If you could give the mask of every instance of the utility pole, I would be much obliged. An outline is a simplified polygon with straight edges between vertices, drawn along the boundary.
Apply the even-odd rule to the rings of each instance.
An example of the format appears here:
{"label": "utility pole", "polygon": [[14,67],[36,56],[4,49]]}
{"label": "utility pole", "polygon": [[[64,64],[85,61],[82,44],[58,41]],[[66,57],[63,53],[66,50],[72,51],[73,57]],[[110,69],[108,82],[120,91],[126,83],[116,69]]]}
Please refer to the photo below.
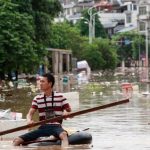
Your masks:
{"label": "utility pole", "polygon": [[95,14],[96,16],[99,12],[94,13],[93,15],[92,10],[92,9],[96,7],[92,7],[88,9],[88,13],[90,17],[90,20],[88,21],[89,25],[89,43],[91,44],[92,43],[92,39],[95,38]]}
{"label": "utility pole", "polygon": [[92,9],[95,7],[92,7],[88,9],[88,13],[90,17],[89,24],[89,42],[91,45],[92,41],[92,37],[93,39],[92,32],[93,26],[92,13]]}
{"label": "utility pole", "polygon": [[150,3],[149,1],[145,1],[145,2],[141,0],[139,0],[139,4],[138,2],[139,8],[139,17],[138,15],[139,19],[138,17],[140,33],[141,32],[143,32],[144,30],[145,36],[145,68],[144,66],[145,70],[144,68],[145,71],[143,72],[145,76],[145,79],[144,77],[146,84],[147,82],[147,91],[149,95],[149,36],[150,20]]}

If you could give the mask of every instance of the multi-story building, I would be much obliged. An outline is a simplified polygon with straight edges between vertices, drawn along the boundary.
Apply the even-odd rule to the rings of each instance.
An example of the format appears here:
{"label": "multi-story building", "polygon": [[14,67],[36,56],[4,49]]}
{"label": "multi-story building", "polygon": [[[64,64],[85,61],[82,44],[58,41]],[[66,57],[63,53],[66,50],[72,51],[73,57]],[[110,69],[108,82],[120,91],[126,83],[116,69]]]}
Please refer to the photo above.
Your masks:
{"label": "multi-story building", "polygon": [[[149,45],[150,29],[150,1],[148,0],[139,0],[138,2],[139,12],[137,22],[138,20],[138,28],[139,32],[145,36],[145,66],[147,67],[149,66],[149,62],[148,59],[149,61],[148,55],[149,57],[149,49],[150,49]],[[149,77],[148,78],[148,69],[146,75],[147,75],[146,77],[147,81]]]}
{"label": "multi-story building", "polygon": [[63,19],[67,19],[67,20],[72,22],[75,23],[81,18],[81,12],[85,9],[89,9],[87,8],[93,7],[94,3],[94,0],[60,0],[61,3],[63,8],[63,12],[59,15],[59,18],[55,18],[55,22],[61,22],[65,20]]}
{"label": "multi-story building", "polygon": [[139,4],[139,8],[138,21],[139,31],[141,31],[141,33],[144,32],[149,29],[150,25],[150,1],[146,0],[148,1],[144,0],[140,0],[138,6]]}
{"label": "multi-story building", "polygon": [[124,13],[125,17],[124,21],[125,21],[124,25],[124,29],[123,29],[118,32],[124,32],[132,30],[136,30],[137,28],[137,22],[138,10],[137,3],[133,2],[135,1],[131,2],[132,1],[128,2],[124,2],[120,8],[120,10]]}
{"label": "multi-story building", "polygon": [[137,9],[135,1],[137,0],[95,0],[60,0],[61,4],[62,2],[63,12],[57,20],[58,21],[64,21],[64,19],[66,19],[74,23],[75,23],[81,18],[81,14],[82,10],[92,8],[92,7],[97,9],[99,12],[100,20],[107,32],[111,35],[121,30],[122,33],[123,31],[121,29],[125,28],[124,31],[129,30],[133,29],[133,28],[137,27]]}

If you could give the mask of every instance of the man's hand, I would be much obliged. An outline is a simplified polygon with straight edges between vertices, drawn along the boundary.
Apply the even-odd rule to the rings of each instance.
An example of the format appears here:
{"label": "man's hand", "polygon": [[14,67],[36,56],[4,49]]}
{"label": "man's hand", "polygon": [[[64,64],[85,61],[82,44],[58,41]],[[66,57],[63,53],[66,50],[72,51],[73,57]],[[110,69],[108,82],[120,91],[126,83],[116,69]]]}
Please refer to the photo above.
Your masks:
{"label": "man's hand", "polygon": [[34,120],[27,120],[27,124],[34,124],[35,123]]}
{"label": "man's hand", "polygon": [[27,119],[27,124],[33,124],[34,122],[32,119],[33,116],[36,110],[37,109],[30,108],[30,109],[26,117]]}
{"label": "man's hand", "polygon": [[[67,117],[70,113],[71,115],[71,112],[64,111],[63,113],[64,114],[62,115]],[[68,117],[68,118],[72,118],[73,117]],[[66,121],[67,118],[65,118],[65,119]]]}

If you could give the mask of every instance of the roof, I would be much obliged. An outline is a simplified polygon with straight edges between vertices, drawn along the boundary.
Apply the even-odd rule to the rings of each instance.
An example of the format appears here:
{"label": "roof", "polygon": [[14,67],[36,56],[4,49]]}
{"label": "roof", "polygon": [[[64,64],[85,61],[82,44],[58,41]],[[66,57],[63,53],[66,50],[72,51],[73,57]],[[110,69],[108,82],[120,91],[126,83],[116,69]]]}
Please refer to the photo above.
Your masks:
{"label": "roof", "polygon": [[117,27],[117,25],[120,21],[124,20],[125,16],[124,14],[120,13],[98,13],[98,14],[100,18],[99,18],[101,22],[105,29],[106,28],[114,28],[116,25]]}
{"label": "roof", "polygon": [[105,27],[103,28],[112,28],[116,27],[118,23],[117,22],[113,22],[110,21],[108,22],[103,23],[101,24]]}
{"label": "roof", "polygon": [[112,4],[107,1],[101,1],[97,3],[96,2],[95,7],[112,7]]}
{"label": "roof", "polygon": [[69,16],[68,19],[71,20],[75,20],[76,18],[76,20],[80,19],[81,15],[82,14],[78,13],[77,14]]}
{"label": "roof", "polygon": [[125,14],[121,13],[103,13],[99,12],[98,15],[100,16],[100,20],[103,22],[107,21],[107,20],[111,21],[109,20],[116,21],[121,20],[125,20]]}
{"label": "roof", "polygon": [[92,0],[91,2],[85,3],[77,3],[76,6],[81,7],[93,7],[94,3]]}
{"label": "roof", "polygon": [[137,27],[135,26],[128,26],[130,27],[126,27],[118,31],[119,33],[132,31],[133,30],[137,29]]}
{"label": "roof", "polygon": [[73,8],[76,4],[72,2],[73,3],[66,4],[62,4],[63,8],[64,9]]}

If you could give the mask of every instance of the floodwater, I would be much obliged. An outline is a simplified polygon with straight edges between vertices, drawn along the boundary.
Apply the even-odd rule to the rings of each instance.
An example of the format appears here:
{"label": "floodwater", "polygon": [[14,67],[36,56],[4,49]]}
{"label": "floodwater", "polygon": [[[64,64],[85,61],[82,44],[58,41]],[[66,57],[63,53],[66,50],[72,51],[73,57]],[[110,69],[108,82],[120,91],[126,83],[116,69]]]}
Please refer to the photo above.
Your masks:
{"label": "floodwater", "polygon": [[[73,149],[80,150],[85,150],[89,149],[94,150],[150,150],[150,125],[147,124],[150,123],[150,98],[146,97],[140,97],[134,94],[129,103],[127,103],[112,107],[86,114],[78,116],[68,120],[64,121],[64,126],[76,128],[82,130],[89,128],[88,132],[92,133],[93,141],[91,145],[70,146],[67,148],[61,148],[60,146],[30,147],[15,147],[11,146],[11,141],[0,141],[0,150],[38,150],[75,150]],[[80,110],[86,109],[102,105],[116,101],[115,98],[108,97],[108,99],[97,96],[93,96],[91,95],[88,99],[80,100]]]}

